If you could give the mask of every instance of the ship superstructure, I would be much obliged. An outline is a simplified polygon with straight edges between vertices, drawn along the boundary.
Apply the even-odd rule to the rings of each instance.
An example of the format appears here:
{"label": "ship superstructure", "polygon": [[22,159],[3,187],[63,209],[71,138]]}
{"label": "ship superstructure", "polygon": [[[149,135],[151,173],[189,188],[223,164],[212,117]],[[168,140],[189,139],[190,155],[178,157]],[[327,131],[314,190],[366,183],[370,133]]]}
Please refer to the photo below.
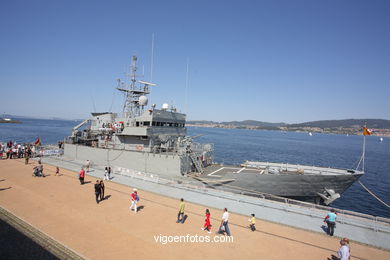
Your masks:
{"label": "ship superstructure", "polygon": [[[192,138],[187,136],[187,132],[185,127],[186,115],[178,112],[175,108],[163,103],[161,109],[157,109],[155,103],[148,108],[148,94],[150,94],[150,88],[156,84],[136,80],[136,68],[137,57],[133,56],[131,78],[130,84],[126,85],[123,81],[119,80],[117,89],[125,94],[125,100],[122,114],[108,112],[98,113],[92,113],[92,117],[73,128],[72,135],[65,141],[65,156],[71,157],[83,160],[97,160],[108,165],[117,165],[138,170],[148,170],[155,173],[173,175],[183,175],[192,171],[202,172],[204,168],[212,163],[212,152],[213,146],[209,144],[200,144],[193,142]],[[84,130],[80,130],[84,125],[88,125]],[[76,153],[76,149],[84,151]]]}

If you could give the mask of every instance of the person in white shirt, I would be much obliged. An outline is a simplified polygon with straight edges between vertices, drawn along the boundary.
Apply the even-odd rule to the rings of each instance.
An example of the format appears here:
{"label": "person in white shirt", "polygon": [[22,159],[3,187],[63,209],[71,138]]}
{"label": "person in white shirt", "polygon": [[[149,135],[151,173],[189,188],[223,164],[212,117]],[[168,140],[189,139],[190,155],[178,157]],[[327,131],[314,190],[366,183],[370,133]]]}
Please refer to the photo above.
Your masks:
{"label": "person in white shirt", "polygon": [[108,167],[105,167],[104,174],[104,180],[109,180],[108,173]]}
{"label": "person in white shirt", "polygon": [[218,233],[220,233],[227,232],[225,233],[229,236],[231,235],[230,232],[228,224],[229,214],[227,208],[226,209],[225,207],[224,212],[222,216],[222,219],[220,227]]}
{"label": "person in white shirt", "polygon": [[340,243],[341,247],[339,248],[338,255],[340,259],[341,260],[348,260],[350,256],[350,250],[345,240],[341,239],[343,240],[340,240]]}
{"label": "person in white shirt", "polygon": [[89,160],[87,160],[85,164],[86,172],[89,172],[90,167],[90,163],[91,164]]}

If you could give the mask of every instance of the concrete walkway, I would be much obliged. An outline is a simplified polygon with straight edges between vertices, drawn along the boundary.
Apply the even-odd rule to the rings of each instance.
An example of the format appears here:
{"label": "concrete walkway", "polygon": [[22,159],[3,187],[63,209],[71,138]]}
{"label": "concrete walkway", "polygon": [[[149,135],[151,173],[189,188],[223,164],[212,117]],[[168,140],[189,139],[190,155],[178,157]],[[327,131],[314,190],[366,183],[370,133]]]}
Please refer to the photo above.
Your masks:
{"label": "concrete walkway", "polygon": [[[249,214],[254,213],[262,219],[270,218],[274,221],[286,221],[293,215],[300,215],[291,211],[280,211],[276,215],[271,207],[250,208],[248,201],[243,202],[238,195],[231,197],[211,195],[206,191],[180,188],[175,185],[154,183],[150,180],[143,180],[115,174],[111,182],[106,182],[106,200],[96,204],[93,192],[94,177],[88,175],[95,175],[102,179],[103,172],[94,168],[85,178],[91,182],[81,186],[77,179],[77,173],[66,169],[80,170],[78,163],[54,160],[50,162],[61,166],[61,176],[54,176],[54,166],[45,165],[46,178],[31,177],[32,168],[35,163],[24,165],[22,160],[2,160],[0,164],[0,206],[6,209],[76,252],[90,259],[127,259],[131,258],[146,259],[154,258],[185,259],[209,258],[214,259],[326,259],[336,252],[339,246],[337,237],[329,237],[322,233],[310,232],[257,219],[257,232],[251,232],[247,227]],[[200,230],[204,220],[205,204],[211,210],[214,231],[219,224],[222,213],[221,208],[228,207],[231,212],[239,212],[230,216],[230,228],[234,238],[233,242],[215,244],[214,235]],[[352,242],[351,241],[352,259],[390,259],[390,252]],[[213,242],[195,242],[187,241],[163,243],[165,236],[188,236],[193,237],[202,235],[211,238]],[[129,210],[129,195],[132,189],[128,186],[140,188],[140,212],[135,214]],[[186,201],[186,212],[188,219],[184,225],[175,223],[179,197],[184,197]],[[343,223],[336,228],[336,235],[341,235]],[[322,220],[312,222],[321,231]],[[297,218],[296,222],[305,223],[306,219]],[[146,192],[147,188],[153,192]],[[165,194],[169,196],[162,196],[158,194]],[[119,184],[124,183],[130,186]]]}

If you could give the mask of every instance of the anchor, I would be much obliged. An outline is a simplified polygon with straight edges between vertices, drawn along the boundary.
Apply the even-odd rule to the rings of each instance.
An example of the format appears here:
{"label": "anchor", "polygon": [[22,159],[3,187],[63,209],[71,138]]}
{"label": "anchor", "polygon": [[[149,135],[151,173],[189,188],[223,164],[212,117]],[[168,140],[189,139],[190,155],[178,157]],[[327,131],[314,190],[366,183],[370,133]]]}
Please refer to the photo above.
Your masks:
{"label": "anchor", "polygon": [[317,193],[322,199],[324,204],[327,205],[331,204],[333,201],[339,198],[340,198],[340,194],[335,192],[333,189],[329,189],[325,188],[325,191],[321,194],[322,193]]}

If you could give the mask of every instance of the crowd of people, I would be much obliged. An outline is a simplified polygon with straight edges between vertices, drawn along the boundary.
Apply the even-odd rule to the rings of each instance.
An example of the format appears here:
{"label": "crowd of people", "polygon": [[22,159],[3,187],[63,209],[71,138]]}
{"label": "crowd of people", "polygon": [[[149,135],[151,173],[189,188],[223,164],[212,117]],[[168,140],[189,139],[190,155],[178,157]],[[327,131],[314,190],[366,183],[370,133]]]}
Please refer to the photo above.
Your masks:
{"label": "crowd of people", "polygon": [[6,142],[8,143],[0,143],[0,159],[8,159],[25,158],[26,160],[26,164],[28,163],[28,159],[32,157],[32,156],[36,156],[36,148],[34,145],[30,144],[24,144],[18,143],[11,141]]}
{"label": "crowd of people", "polygon": [[[215,232],[218,234],[226,234],[227,236],[231,236],[230,230],[229,227],[229,213],[227,208],[224,208],[224,210],[218,230]],[[181,198],[179,204],[179,210],[176,223],[179,223],[184,224],[185,220],[186,220],[187,216],[185,213],[185,203],[183,198]],[[210,210],[206,208],[205,213],[205,217],[204,224],[201,230],[208,231],[206,232],[211,233],[211,227],[212,227],[210,219],[211,215]],[[256,230],[255,225],[256,220],[255,219],[255,214],[251,214],[251,218],[249,220],[249,227],[251,231],[255,231]]]}

